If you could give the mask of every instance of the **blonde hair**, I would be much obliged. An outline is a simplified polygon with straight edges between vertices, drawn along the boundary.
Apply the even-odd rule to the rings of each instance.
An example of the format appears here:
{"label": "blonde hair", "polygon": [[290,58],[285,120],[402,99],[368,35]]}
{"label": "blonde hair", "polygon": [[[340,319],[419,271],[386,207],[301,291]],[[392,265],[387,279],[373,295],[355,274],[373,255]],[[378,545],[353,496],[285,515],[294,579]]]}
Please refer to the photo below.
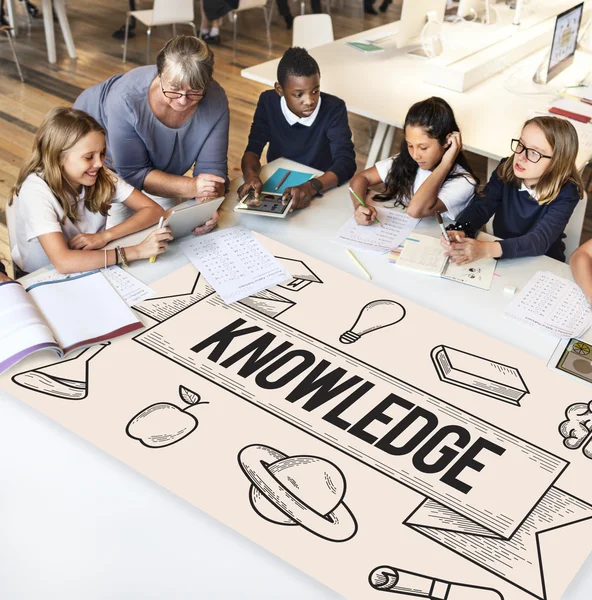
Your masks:
{"label": "blonde hair", "polygon": [[198,38],[191,36],[176,36],[167,42],[158,55],[156,63],[158,75],[161,76],[165,68],[167,68],[167,75],[170,79],[166,82],[179,88],[188,85],[191,89],[198,90],[204,89],[211,83],[213,76],[214,56],[212,51],[206,43]]}
{"label": "blonde hair", "polygon": [[[67,218],[74,222],[79,218],[76,211],[79,198],[79,193],[74,184],[65,177],[62,167],[63,154],[89,133],[98,132],[105,134],[104,130],[94,118],[82,111],[65,107],[59,107],[49,111],[34,138],[32,155],[21,169],[8,204],[12,204],[14,197],[18,195],[24,182],[31,173],[42,175],[51,191],[61,204],[64,211],[62,225]],[[97,178],[93,186],[85,186],[85,207],[92,212],[107,216],[116,187],[114,178],[110,171],[103,167],[99,169]]]}
{"label": "blonde hair", "polygon": [[[576,130],[569,121],[555,117],[547,116],[538,116],[526,121],[523,128],[532,124],[540,128],[552,149],[552,157],[547,168],[535,186],[539,205],[546,204],[554,200],[558,195],[561,189],[566,183],[571,182],[577,186],[580,200],[583,198],[584,184],[575,162],[578,151],[578,139]],[[498,169],[498,175],[503,182],[520,187],[522,182],[515,174],[513,168],[513,161],[510,157]]]}

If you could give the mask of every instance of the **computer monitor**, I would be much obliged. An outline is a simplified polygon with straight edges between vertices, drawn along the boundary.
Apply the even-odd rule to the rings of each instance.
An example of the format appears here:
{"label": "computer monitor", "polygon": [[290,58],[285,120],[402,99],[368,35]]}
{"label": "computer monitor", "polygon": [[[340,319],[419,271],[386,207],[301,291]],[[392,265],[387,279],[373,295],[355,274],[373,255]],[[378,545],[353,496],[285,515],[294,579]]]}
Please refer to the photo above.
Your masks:
{"label": "computer monitor", "polygon": [[446,7],[446,0],[404,0],[402,9],[401,16],[396,38],[397,47],[401,48],[419,40],[420,35],[424,27],[428,20],[428,13],[434,12],[437,21],[443,23]]}
{"label": "computer monitor", "polygon": [[547,82],[571,65],[573,62],[578,40],[578,34],[582,18],[584,7],[583,2],[558,15],[556,19],[547,72],[546,80]]}

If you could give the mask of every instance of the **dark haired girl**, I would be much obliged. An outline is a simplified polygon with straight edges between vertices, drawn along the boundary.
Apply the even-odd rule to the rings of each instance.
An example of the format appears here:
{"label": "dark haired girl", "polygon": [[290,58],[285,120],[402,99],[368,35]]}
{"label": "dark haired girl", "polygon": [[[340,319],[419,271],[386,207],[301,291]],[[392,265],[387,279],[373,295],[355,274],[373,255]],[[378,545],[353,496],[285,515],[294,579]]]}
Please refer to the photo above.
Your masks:
{"label": "dark haired girl", "polygon": [[[433,97],[414,104],[407,113],[404,126],[405,138],[402,143],[399,154],[394,157],[380,161],[374,166],[355,175],[351,182],[351,188],[362,198],[366,198],[369,187],[384,182],[386,186],[386,196],[407,206],[407,213],[414,218],[433,216],[437,211],[454,221],[472,198],[478,181],[462,152],[462,140],[452,109],[444,99]],[[377,216],[374,206],[362,206],[353,198],[356,222],[362,225],[372,224]]]}

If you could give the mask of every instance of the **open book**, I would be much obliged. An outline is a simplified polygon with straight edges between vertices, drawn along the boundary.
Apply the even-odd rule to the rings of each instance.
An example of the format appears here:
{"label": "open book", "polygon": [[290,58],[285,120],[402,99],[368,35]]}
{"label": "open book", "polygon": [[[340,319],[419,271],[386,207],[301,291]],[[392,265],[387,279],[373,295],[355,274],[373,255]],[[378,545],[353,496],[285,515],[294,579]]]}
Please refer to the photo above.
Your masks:
{"label": "open book", "polygon": [[0,284],[0,322],[2,326],[0,333],[0,374],[30,354],[41,350],[52,349],[61,357],[73,350],[98,343],[141,328],[142,324],[102,274],[98,270],[65,279],[34,284],[25,290],[20,283],[12,281]]}
{"label": "open book", "polygon": [[496,259],[486,258],[461,266],[452,263],[444,254],[444,250],[440,244],[440,239],[429,236],[414,233],[405,240],[402,252],[396,262],[396,266],[429,275],[457,281],[477,288],[489,290],[497,263]]}

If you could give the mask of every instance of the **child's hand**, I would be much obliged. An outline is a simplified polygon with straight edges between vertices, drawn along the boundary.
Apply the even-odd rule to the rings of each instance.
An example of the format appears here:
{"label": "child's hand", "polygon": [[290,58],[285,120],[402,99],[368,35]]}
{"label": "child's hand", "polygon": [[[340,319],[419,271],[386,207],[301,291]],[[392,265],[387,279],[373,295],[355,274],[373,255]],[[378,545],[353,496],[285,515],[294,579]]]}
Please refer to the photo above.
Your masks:
{"label": "child's hand", "polygon": [[205,234],[209,232],[217,225],[219,218],[219,213],[217,210],[213,215],[210,220],[209,220],[203,225],[196,228],[192,231],[193,235],[201,235]]}
{"label": "child's hand", "polygon": [[[445,255],[450,257],[451,262],[459,265],[463,265],[490,256],[488,242],[482,242],[471,238],[467,238],[463,236],[457,241],[453,241],[449,243],[444,240],[443,245],[446,249]],[[453,232],[457,234],[465,232]]]}
{"label": "child's hand", "polygon": [[444,235],[442,234],[440,239],[441,245],[445,250],[449,250],[451,247],[451,243],[455,242],[459,242],[466,238],[465,232],[461,230],[447,230],[448,235],[450,239],[450,242],[446,239]]}
{"label": "child's hand", "polygon": [[137,257],[140,259],[158,255],[166,251],[168,244],[173,238],[171,230],[169,227],[162,227],[151,232],[145,239],[145,240],[136,246],[137,252]]}
{"label": "child's hand", "polygon": [[109,241],[108,235],[105,231],[93,234],[83,234],[81,233],[77,235],[68,242],[69,248],[73,250],[94,250],[103,248]]}
{"label": "child's hand", "polygon": [[192,178],[192,182],[194,186],[194,193],[191,195],[197,199],[206,198],[215,198],[224,195],[225,187],[225,178],[212,174],[202,173]]}
{"label": "child's hand", "polygon": [[355,208],[354,215],[355,220],[357,224],[362,225],[370,225],[374,223],[377,216],[377,211],[373,206],[369,205],[365,206],[360,205]]}
{"label": "child's hand", "polygon": [[447,135],[447,149],[444,154],[442,160],[446,162],[451,168],[462,149],[462,140],[460,132],[453,132]]}
{"label": "child's hand", "polygon": [[262,188],[263,184],[258,176],[253,176],[242,184],[237,191],[237,194],[240,200],[241,199],[251,192],[253,192],[255,198],[258,198]]}
{"label": "child's hand", "polygon": [[282,199],[284,205],[289,203],[291,197],[293,200],[290,210],[292,212],[297,209],[302,209],[308,207],[316,192],[309,182],[307,182],[299,186],[287,188],[284,192]]}

